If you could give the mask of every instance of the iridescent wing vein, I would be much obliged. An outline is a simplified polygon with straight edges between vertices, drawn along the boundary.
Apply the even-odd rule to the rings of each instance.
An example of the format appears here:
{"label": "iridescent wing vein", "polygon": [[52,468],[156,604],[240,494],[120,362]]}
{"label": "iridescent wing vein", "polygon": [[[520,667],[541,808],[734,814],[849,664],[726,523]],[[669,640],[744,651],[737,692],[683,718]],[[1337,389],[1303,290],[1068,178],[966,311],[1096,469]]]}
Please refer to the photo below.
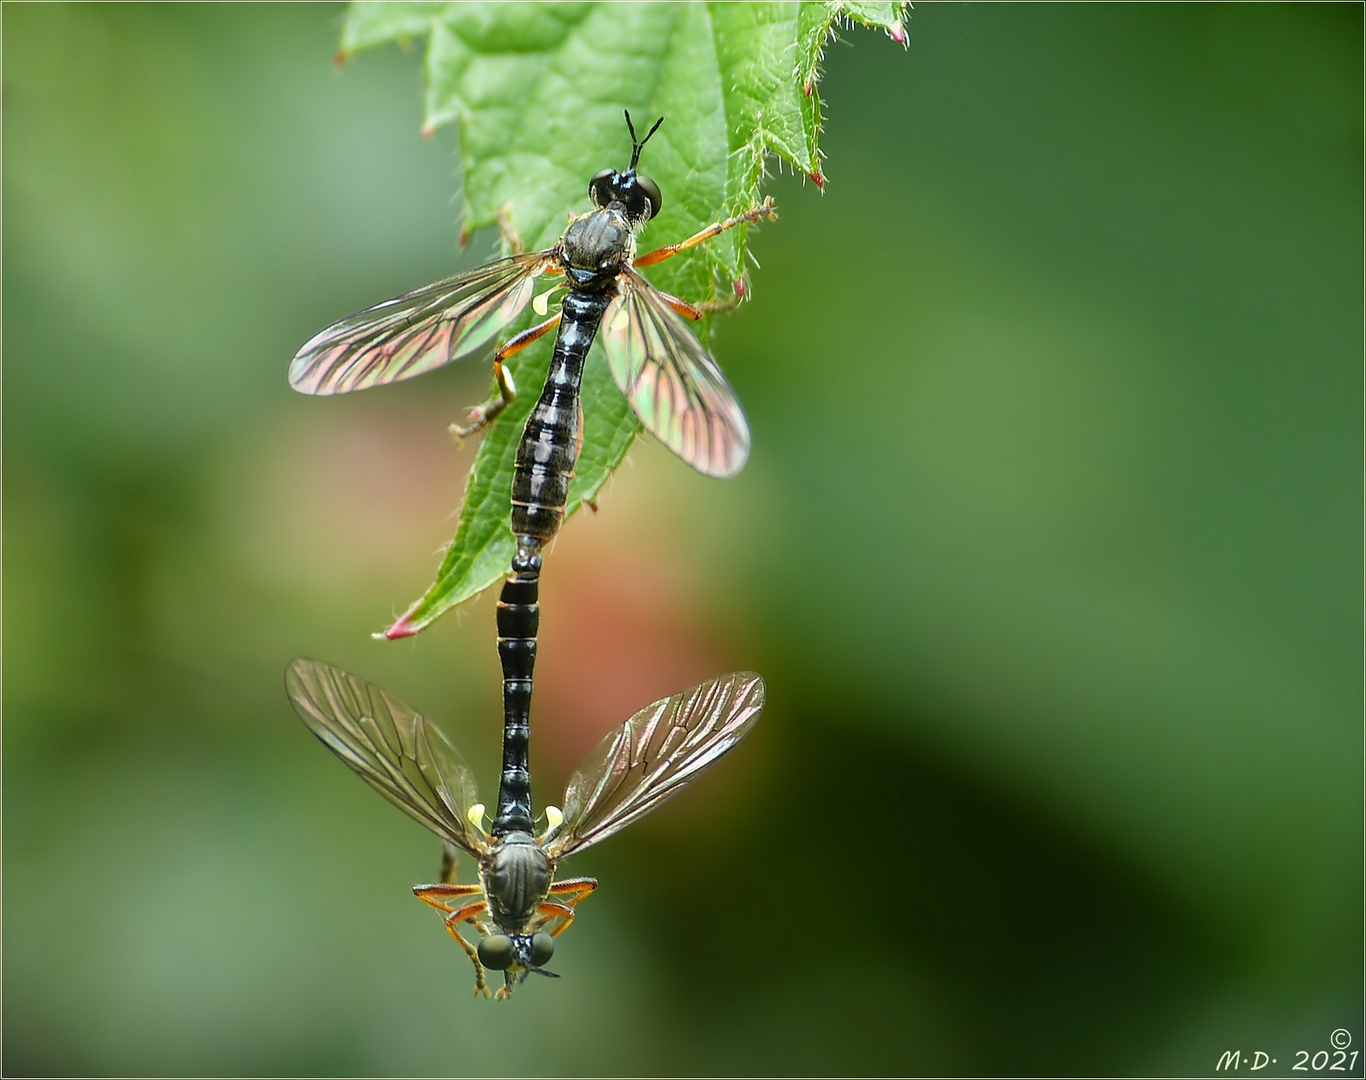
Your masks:
{"label": "iridescent wing vein", "polygon": [[667,800],[737,744],[757,721],[766,699],[763,678],[752,672],[739,672],[707,681],[647,707],[607,734],[572,776],[565,791],[564,824],[545,849],[554,860],[605,839]]}
{"label": "iridescent wing vein", "polygon": [[294,389],[305,394],[326,395],[356,391],[414,377],[480,349],[517,318],[531,298],[535,279],[553,264],[553,250],[512,256],[442,280],[355,313],[327,327],[303,345],[290,363],[289,382]]}
{"label": "iridescent wing vein", "polygon": [[485,840],[465,815],[478,800],[473,775],[461,756],[442,731],[407,704],[387,692],[341,670],[317,661],[301,659],[292,662],[286,672],[286,690],[292,705],[307,727],[337,756],[384,797],[440,837],[478,857],[486,848]]}
{"label": "iridescent wing vein", "polygon": [[677,313],[651,285],[634,270],[626,269],[618,276],[618,295],[604,315],[601,336],[613,377],[646,429],[696,470],[713,477],[729,477],[739,472],[747,459],[751,439],[745,417],[722,372]]}

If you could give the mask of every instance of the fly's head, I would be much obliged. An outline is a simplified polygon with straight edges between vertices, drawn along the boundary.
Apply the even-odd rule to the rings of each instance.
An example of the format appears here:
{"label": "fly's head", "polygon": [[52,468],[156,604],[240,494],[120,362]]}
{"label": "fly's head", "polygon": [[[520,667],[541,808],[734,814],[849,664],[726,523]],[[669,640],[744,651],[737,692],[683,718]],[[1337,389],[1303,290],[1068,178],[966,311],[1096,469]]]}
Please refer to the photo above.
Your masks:
{"label": "fly's head", "polygon": [[662,204],[662,197],[656,183],[648,177],[637,175],[633,168],[624,173],[608,169],[594,176],[590,184],[590,198],[598,209],[617,209],[623,213],[633,229],[637,229],[657,215]]}
{"label": "fly's head", "polygon": [[589,186],[590,199],[598,209],[617,208],[625,215],[632,229],[637,229],[658,214],[662,206],[662,197],[658,185],[648,177],[638,174],[636,169],[642,148],[663,122],[663,116],[658,119],[643,139],[637,139],[628,111],[626,119],[633,143],[633,151],[628,169],[622,172],[611,169],[605,169],[593,177]]}
{"label": "fly's head", "polygon": [[532,972],[548,977],[557,978],[557,974],[543,969],[554,955],[554,940],[549,933],[538,931],[530,934],[519,933],[515,934],[491,933],[480,940],[477,951],[479,961],[486,969],[504,972],[505,987],[498,992],[498,998],[505,998]]}

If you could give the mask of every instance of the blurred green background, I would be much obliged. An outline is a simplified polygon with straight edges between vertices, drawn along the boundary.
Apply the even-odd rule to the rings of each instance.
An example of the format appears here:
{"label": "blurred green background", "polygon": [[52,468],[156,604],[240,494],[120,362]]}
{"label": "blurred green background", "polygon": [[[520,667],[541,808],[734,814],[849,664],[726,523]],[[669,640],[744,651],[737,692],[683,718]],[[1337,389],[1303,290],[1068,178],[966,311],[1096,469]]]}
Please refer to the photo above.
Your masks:
{"label": "blurred green background", "polygon": [[405,644],[368,639],[429,584],[472,453],[451,448],[444,427],[487,389],[478,362],[354,399],[310,400],[287,391],[285,364],[300,343],[332,318],[487,257],[492,236],[456,251],[454,135],[420,139],[420,53],[387,48],[334,70],[338,7],[7,5],[4,12],[5,1074],[420,1074],[993,1073],[1210,1074],[1224,1049],[1270,1051],[1277,1076],[1343,1026],[1362,1047],[1361,407],[1362,15],[1361,6],[918,6],[908,54],[878,34],[851,32],[827,51],[826,193],[784,175],[771,183],[783,217],[756,236],[755,301],[720,326],[716,350],[752,420],[755,455],[735,482],[709,482],[642,441],[593,514],[570,522],[547,566],[533,759],[542,804],[601,732],[653,698],[739,666],[766,674],[771,704],[754,736],[685,798],[565,867],[603,880],[555,958],[563,980],[529,982],[510,1005],[472,999],[470,966],[408,887],[435,875],[437,842],[350,776],[291,716],[280,682],[290,656],[321,656],[388,687],[444,722],[488,787],[497,773],[498,678],[489,595]]}

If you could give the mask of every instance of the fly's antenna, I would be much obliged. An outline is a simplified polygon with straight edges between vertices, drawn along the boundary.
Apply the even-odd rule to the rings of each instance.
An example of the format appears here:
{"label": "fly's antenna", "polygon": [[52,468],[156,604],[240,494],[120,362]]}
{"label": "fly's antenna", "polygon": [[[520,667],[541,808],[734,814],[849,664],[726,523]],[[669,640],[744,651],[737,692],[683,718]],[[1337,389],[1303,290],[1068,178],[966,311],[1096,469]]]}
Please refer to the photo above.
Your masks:
{"label": "fly's antenna", "polygon": [[635,171],[642,148],[659,128],[664,120],[662,115],[650,129],[644,139],[638,140],[628,110],[624,110],[626,119],[633,144],[633,151],[628,171]]}

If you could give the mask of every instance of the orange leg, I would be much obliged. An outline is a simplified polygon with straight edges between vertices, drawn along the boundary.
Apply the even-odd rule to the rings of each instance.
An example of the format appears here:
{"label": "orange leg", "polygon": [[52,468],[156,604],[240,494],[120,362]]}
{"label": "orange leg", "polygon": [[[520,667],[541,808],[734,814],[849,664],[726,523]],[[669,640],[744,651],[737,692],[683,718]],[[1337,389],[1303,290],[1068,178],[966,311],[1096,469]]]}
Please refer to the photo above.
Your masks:
{"label": "orange leg", "polygon": [[755,224],[761,219],[776,220],[777,215],[774,209],[771,197],[766,197],[761,204],[737,216],[710,225],[682,242],[665,246],[637,257],[634,261],[634,266],[638,268],[659,262],[669,258],[681,251],[691,248],[727,230],[744,223]]}
{"label": "orange leg", "polygon": [[453,882],[415,885],[412,890],[417,897],[446,913],[456,910],[444,901],[447,899],[482,894],[481,886],[475,883],[468,884]]}
{"label": "orange leg", "polygon": [[563,920],[557,927],[549,932],[551,937],[558,937],[572,922],[574,918],[574,912],[571,906],[553,901],[545,901],[537,905],[537,914],[543,917],[542,921],[539,925],[543,928],[552,920],[557,918]]}
{"label": "orange leg", "polygon": [[[475,994],[489,997],[489,992],[484,975],[485,970],[478,958],[477,950],[457,930],[458,923],[469,921],[482,935],[488,932],[479,921],[479,917],[488,911],[488,901],[483,898],[480,886],[473,884],[446,883],[418,886],[414,886],[414,892],[419,898],[447,914],[443,922],[450,935],[468,955],[475,968],[476,976]],[[478,893],[480,898],[454,908],[444,900]]]}
{"label": "orange leg", "polygon": [[516,398],[516,389],[511,376],[504,364],[506,360],[558,326],[562,316],[559,312],[545,321],[513,337],[496,352],[493,361],[493,372],[498,391],[486,402],[470,411],[471,424],[464,426],[452,424],[450,430],[459,440],[474,434],[493,421]]}
{"label": "orange leg", "polygon": [[656,290],[661,298],[677,313],[685,318],[693,320],[700,320],[706,314],[701,307],[693,305],[679,298],[660,290]]}
{"label": "orange leg", "polygon": [[597,880],[592,878],[572,878],[555,882],[550,888],[549,894],[568,898],[561,901],[546,901],[537,906],[538,914],[546,915],[548,919],[559,918],[563,920],[554,930],[550,931],[551,937],[558,937],[573,922],[575,906],[594,891],[598,885]]}
{"label": "orange leg", "polygon": [[568,901],[570,906],[574,906],[598,887],[598,883],[596,879],[584,877],[585,878],[566,878],[554,882],[549,889],[549,894],[558,896],[568,893],[573,894],[573,898]]}
{"label": "orange leg", "polygon": [[661,298],[677,313],[685,318],[698,321],[706,315],[734,310],[738,305],[738,298],[722,302],[709,301],[698,305],[694,305],[686,301],[660,290],[656,290]]}

